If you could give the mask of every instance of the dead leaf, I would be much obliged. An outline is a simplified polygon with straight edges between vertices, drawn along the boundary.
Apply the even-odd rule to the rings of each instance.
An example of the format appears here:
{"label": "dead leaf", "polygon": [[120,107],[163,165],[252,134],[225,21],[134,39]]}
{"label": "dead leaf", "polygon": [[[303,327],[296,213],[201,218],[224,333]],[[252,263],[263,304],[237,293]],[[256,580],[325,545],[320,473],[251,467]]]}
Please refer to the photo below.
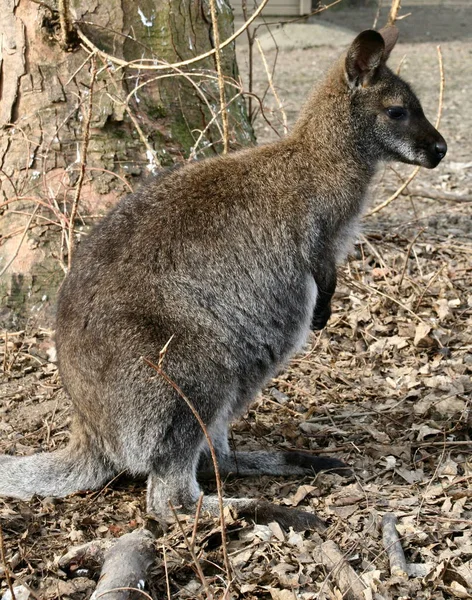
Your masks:
{"label": "dead leaf", "polygon": [[311,494],[313,491],[317,489],[315,486],[307,485],[302,485],[301,487],[300,485],[292,500],[292,505],[297,507],[299,503],[305,499],[307,495]]}

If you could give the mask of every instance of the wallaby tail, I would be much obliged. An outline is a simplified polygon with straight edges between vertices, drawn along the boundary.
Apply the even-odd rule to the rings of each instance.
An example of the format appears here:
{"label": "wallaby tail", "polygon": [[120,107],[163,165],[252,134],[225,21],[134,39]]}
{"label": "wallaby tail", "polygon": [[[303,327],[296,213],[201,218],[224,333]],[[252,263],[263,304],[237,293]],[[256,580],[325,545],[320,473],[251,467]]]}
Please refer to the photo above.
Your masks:
{"label": "wallaby tail", "polygon": [[115,472],[112,465],[108,464],[100,452],[82,436],[73,437],[67,447],[51,453],[40,453],[28,456],[19,457],[4,455],[0,455],[0,496],[5,496],[27,500],[36,494],[42,496],[63,497],[78,491],[98,488],[108,480]]}

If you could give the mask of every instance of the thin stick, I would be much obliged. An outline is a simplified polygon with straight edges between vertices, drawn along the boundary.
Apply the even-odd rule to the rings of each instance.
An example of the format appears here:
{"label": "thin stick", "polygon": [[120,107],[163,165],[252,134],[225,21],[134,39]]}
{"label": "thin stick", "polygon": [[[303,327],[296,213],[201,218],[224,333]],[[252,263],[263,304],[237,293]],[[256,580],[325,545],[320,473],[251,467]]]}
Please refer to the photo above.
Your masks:
{"label": "thin stick", "polygon": [[224,514],[224,509],[222,485],[221,480],[216,453],[210,436],[204,422],[190,400],[173,380],[158,366],[143,356],[143,360],[161,376],[177,393],[185,402],[198,422],[204,434],[208,444],[213,463],[217,488],[218,501],[219,505],[222,541],[222,549],[224,558],[225,568],[227,573],[228,581],[231,581],[231,571],[227,549],[227,541]]}
{"label": "thin stick", "polygon": [[14,252],[10,259],[0,272],[0,278],[4,274],[14,261],[16,258],[26,237],[28,231],[34,218],[39,207],[37,203],[25,227],[22,235],[17,247]]}
{"label": "thin stick", "polygon": [[398,17],[398,13],[401,8],[401,0],[392,0],[391,8],[390,11],[387,23],[387,26],[393,26]]}
{"label": "thin stick", "polygon": [[382,519],[382,538],[383,544],[389,559],[391,576],[396,577],[408,578],[407,565],[405,557],[396,527],[398,520],[395,514],[391,513],[386,513]]}
{"label": "thin stick", "polygon": [[[215,54],[216,50],[215,48],[207,52],[186,60],[170,64],[159,61],[161,64],[154,64],[156,59],[142,59],[154,63],[149,65],[145,62],[129,61],[122,60],[101,50],[92,43],[84,34],[78,26],[77,28],[77,34],[87,47],[94,52],[100,54],[113,63],[121,66],[134,69],[151,70],[156,71],[185,66],[207,58]],[[268,2],[268,0],[262,0],[262,2],[247,21],[232,35],[219,45],[220,50],[233,42],[237,37],[243,33],[262,11]]]}
{"label": "thin stick", "polygon": [[3,367],[3,371],[5,374],[7,370],[8,346],[8,332],[6,329],[5,331],[4,348]]}
{"label": "thin stick", "polygon": [[[73,46],[74,32],[71,22],[69,4],[69,0],[58,0],[58,7],[60,27],[61,34],[60,39],[61,45],[64,50],[69,50]],[[48,7],[50,11],[51,9]]]}
{"label": "thin stick", "polygon": [[162,545],[163,554],[163,558],[165,574],[166,585],[167,597],[168,600],[171,600],[170,584],[169,579],[168,569],[167,562],[167,558],[165,544]]}
{"label": "thin stick", "polygon": [[202,505],[204,495],[202,491],[198,500],[196,509],[194,525],[192,533],[192,535],[190,543],[192,547],[193,548],[194,548],[195,542],[198,526]]}
{"label": "thin stick", "polygon": [[402,285],[405,275],[411,251],[414,244],[417,240],[420,235],[425,231],[422,228],[412,240],[409,245],[407,251],[403,267],[399,282],[398,283],[398,289],[401,290]]}
{"label": "thin stick", "polygon": [[93,100],[93,90],[96,77],[96,59],[94,55],[91,56],[91,73],[89,94],[87,110],[84,125],[84,133],[81,156],[81,160],[79,176],[73,201],[69,220],[68,235],[69,240],[68,251],[68,271],[70,271],[74,246],[74,224],[78,209],[80,197],[85,175],[87,158],[87,153],[90,135],[90,127],[92,114]]}
{"label": "thin stick", "polygon": [[223,130],[223,154],[227,154],[229,147],[229,137],[228,116],[226,108],[225,88],[224,83],[224,78],[221,63],[221,55],[220,42],[217,13],[215,4],[215,0],[210,0],[210,9],[212,22],[215,51],[215,56],[216,68],[218,76],[218,82],[220,98],[220,102]]}
{"label": "thin stick", "polygon": [[[412,172],[405,182],[385,201],[370,211],[366,216],[371,216],[386,207],[400,195],[417,175],[421,167],[417,166]],[[440,75],[440,84],[438,106],[435,127],[438,128],[441,120],[443,105],[443,100],[445,84],[445,78],[444,74],[442,54],[440,46],[437,46]],[[401,0],[397,0],[399,5]]]}
{"label": "thin stick", "polygon": [[284,132],[285,136],[288,132],[288,125],[287,116],[282,103],[277,93],[273,83],[273,79],[271,74],[263,51],[260,42],[258,38],[256,38],[256,41],[264,66],[269,85],[272,92],[277,103],[278,108],[282,115]]}
{"label": "thin stick", "polygon": [[175,520],[183,536],[185,545],[190,554],[202,584],[205,590],[208,600],[213,600],[213,595],[209,586],[206,578],[204,574],[199,560],[195,553],[194,548],[190,543],[186,535],[185,531],[176,511],[174,506],[169,501],[169,505],[172,512]]}
{"label": "thin stick", "polygon": [[16,600],[15,592],[14,591],[13,586],[10,575],[10,570],[7,564],[5,550],[4,541],[3,530],[0,523],[0,554],[2,564],[4,569],[4,573],[7,584],[12,600]]}
{"label": "thin stick", "polygon": [[440,74],[440,85],[438,105],[436,122],[435,123],[435,127],[437,128],[439,127],[442,115],[443,105],[444,90],[445,84],[445,79],[442,54],[440,45],[437,46],[438,59],[438,63]]}
{"label": "thin stick", "polygon": [[378,0],[378,4],[376,13],[372,27],[372,29],[376,29],[376,28],[380,14],[382,4],[382,0]]}

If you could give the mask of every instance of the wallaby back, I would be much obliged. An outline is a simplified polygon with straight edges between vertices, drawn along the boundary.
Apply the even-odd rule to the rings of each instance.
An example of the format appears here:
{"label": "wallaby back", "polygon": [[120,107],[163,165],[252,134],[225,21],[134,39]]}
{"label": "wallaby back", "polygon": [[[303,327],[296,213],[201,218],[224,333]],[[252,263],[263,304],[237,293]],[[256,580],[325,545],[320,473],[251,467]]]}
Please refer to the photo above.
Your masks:
{"label": "wallaby back", "polygon": [[[276,143],[187,165],[177,170],[166,172],[118,204],[79,247],[58,299],[57,346],[62,380],[74,403],[80,435],[85,435],[90,445],[82,451],[74,440],[61,468],[53,454],[34,457],[35,473],[28,467],[28,480],[23,481],[21,459],[0,458],[0,464],[12,470],[7,483],[0,481],[0,494],[26,496],[36,492],[61,495],[76,488],[97,486],[106,474],[124,469],[148,476],[148,509],[163,519],[168,513],[168,502],[189,509],[198,497],[197,468],[203,473],[211,469],[203,432],[182,397],[142,359],[158,362],[160,349],[167,347],[163,369],[192,402],[210,432],[223,472],[287,474],[304,474],[324,469],[344,470],[342,461],[300,453],[231,453],[227,439],[227,426],[234,416],[241,413],[267,381],[303,344],[311,328],[323,328],[330,314],[330,301],[336,285],[336,265],[350,242],[364,204],[367,187],[380,160],[399,160],[434,167],[446,152],[444,140],[425,118],[418,100],[408,85],[384,65],[397,38],[396,29],[363,32],[313,92],[290,136]],[[70,466],[75,452],[79,461],[92,460],[97,466],[97,477],[79,477],[80,468]],[[256,513],[257,502],[238,499],[236,507]],[[315,516],[305,515],[298,523],[319,525]],[[51,488],[43,483],[52,479],[55,468],[59,477]],[[271,515],[282,521],[280,506]],[[206,505],[210,510],[215,504],[210,497]],[[264,504],[264,518],[271,519]],[[64,468],[72,473],[65,480]]]}

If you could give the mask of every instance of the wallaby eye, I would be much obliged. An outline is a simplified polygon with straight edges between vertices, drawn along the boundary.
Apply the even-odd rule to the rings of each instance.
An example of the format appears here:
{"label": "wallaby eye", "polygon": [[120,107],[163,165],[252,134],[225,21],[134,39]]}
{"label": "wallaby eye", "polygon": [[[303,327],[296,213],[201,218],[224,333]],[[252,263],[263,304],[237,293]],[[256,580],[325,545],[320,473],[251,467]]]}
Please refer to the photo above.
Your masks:
{"label": "wallaby eye", "polygon": [[386,109],[387,115],[391,118],[397,120],[404,119],[407,115],[407,111],[405,108],[398,106],[394,106]]}

